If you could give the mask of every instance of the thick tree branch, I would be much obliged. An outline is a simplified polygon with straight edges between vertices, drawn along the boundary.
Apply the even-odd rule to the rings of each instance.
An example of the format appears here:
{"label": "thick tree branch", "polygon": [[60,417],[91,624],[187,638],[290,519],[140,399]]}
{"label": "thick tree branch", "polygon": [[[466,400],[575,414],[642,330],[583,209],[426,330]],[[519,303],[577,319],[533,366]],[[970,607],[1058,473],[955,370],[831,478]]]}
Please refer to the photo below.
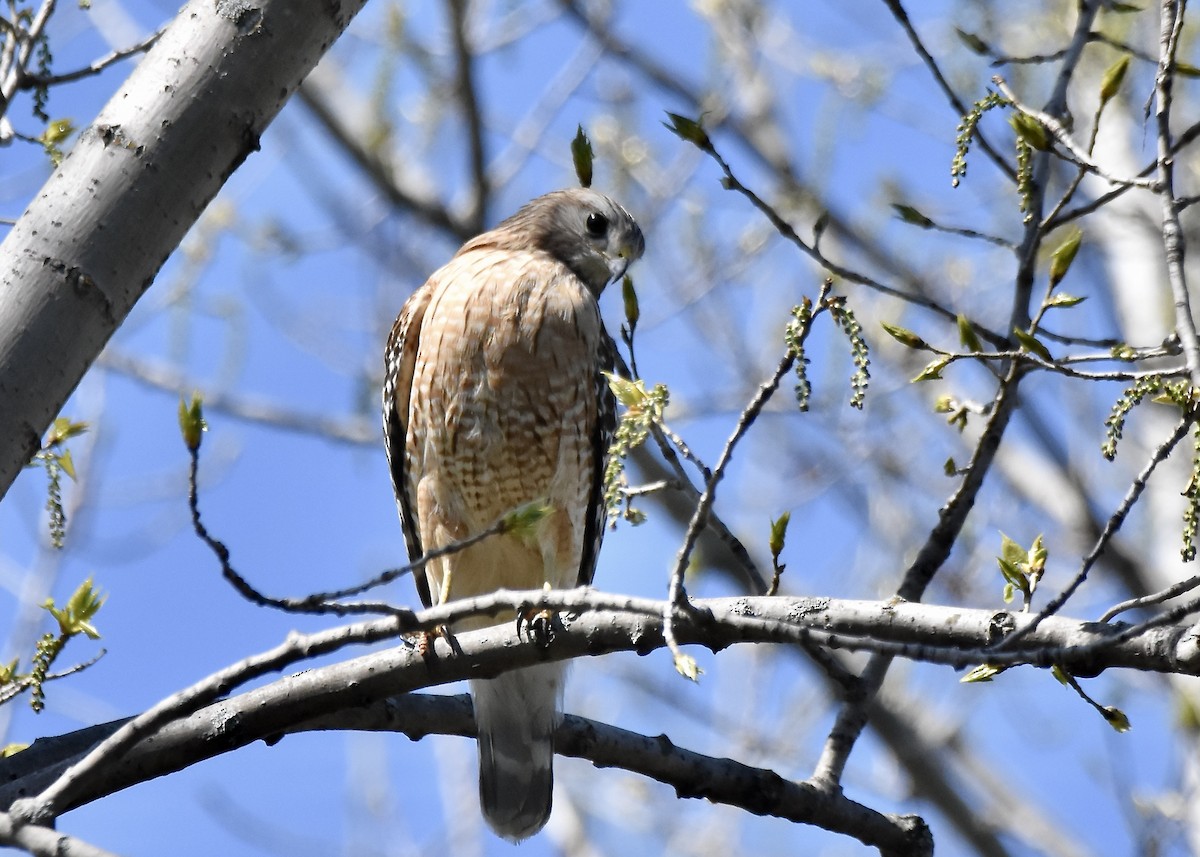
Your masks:
{"label": "thick tree branch", "polygon": [[7,813],[0,813],[0,845],[5,845],[23,850],[36,857],[117,857],[117,855],[72,836],[58,832],[50,828],[33,825],[23,824]]}
{"label": "thick tree branch", "polygon": [[261,0],[253,6],[194,0],[185,7],[78,141],[0,246],[0,410],[0,498],[37,449],[42,434],[117,327],[153,281],[157,271],[229,176],[258,147],[260,136],[290,95],[364,2],[352,0],[330,5],[322,0]]}
{"label": "thick tree branch", "polygon": [[[71,738],[62,753],[38,745],[0,764],[0,804],[25,819],[39,823],[115,790],[255,741],[301,729],[328,728],[330,712],[358,710],[405,692],[536,663],[624,650],[646,653],[665,645],[661,627],[664,602],[581,590],[501,593],[290,639],[275,650],[239,663],[180,693],[130,721]],[[877,650],[882,641],[888,651],[961,667],[979,661],[987,644],[1031,621],[1028,615],[912,604],[776,597],[697,600],[697,611],[675,617],[676,639],[718,650],[736,642],[821,642],[830,646]],[[656,742],[628,734],[599,741],[582,733],[564,745],[602,765],[618,764],[673,784],[679,791],[848,832],[870,828],[909,837],[913,830],[904,822],[841,803],[835,790],[804,786],[796,793],[783,781],[752,807],[746,801],[770,776],[737,765],[671,752],[659,741],[655,764],[645,761]],[[1028,635],[1021,653],[1006,653],[1006,662],[1058,663],[1074,675],[1090,675],[1108,667],[1125,667],[1200,675],[1200,649],[1195,628],[1160,628],[1116,645],[1105,645],[1129,626],[1079,622],[1050,616]],[[435,641],[427,657],[405,645],[285,678],[232,699],[216,702],[216,696],[254,677],[349,644],[378,641],[411,629],[437,627],[472,614],[493,614],[523,605],[554,608],[562,621],[548,642],[531,641],[524,629],[502,626]],[[889,849],[882,831],[870,843]],[[440,730],[412,727],[411,735]],[[177,741],[196,742],[179,751]]]}
{"label": "thick tree branch", "polygon": [[[680,797],[700,798],[756,813],[824,827],[896,854],[927,854],[928,829],[917,817],[884,815],[839,795],[821,792],[807,784],[788,781],[774,772],[697,753],[677,746],[664,736],[650,737],[582,717],[567,715],[556,733],[556,749],[564,755],[588,760],[601,768],[621,768],[672,786]],[[169,724],[110,768],[109,776],[89,801],[156,776],[161,776],[262,739],[273,744],[289,734],[323,730],[395,731],[417,740],[433,734],[476,737],[469,697],[407,694],[329,712],[302,722],[286,719],[286,701],[296,693],[294,677],[289,677],[201,710],[186,719]],[[96,741],[122,727],[123,720],[40,741],[27,751],[37,755],[28,760],[15,757],[0,764],[0,773],[9,783],[0,790],[0,803],[8,802],[13,791],[32,791],[77,757],[82,741]],[[323,669],[340,672],[340,665]]]}

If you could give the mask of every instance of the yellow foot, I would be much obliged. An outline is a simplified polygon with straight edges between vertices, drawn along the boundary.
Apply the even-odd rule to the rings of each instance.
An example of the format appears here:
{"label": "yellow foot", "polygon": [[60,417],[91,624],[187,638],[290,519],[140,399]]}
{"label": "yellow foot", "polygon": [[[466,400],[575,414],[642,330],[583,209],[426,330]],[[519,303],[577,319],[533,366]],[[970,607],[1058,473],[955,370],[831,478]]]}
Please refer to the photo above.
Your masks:
{"label": "yellow foot", "polygon": [[448,627],[443,625],[434,629],[420,632],[416,636],[415,640],[417,654],[423,659],[429,658],[433,656],[434,641],[440,636],[448,640],[452,639],[451,638]]}

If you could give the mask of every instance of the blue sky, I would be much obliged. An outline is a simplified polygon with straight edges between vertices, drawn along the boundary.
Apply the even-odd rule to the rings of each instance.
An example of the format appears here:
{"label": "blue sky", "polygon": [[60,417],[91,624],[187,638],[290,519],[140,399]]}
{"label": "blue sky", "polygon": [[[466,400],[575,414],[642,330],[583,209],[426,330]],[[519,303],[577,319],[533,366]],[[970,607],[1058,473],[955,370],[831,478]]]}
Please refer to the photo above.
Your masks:
{"label": "blue sky", "polygon": [[[388,207],[296,101],[288,105],[114,339],[113,352],[174,368],[206,388],[373,427],[377,424],[374,376],[387,326],[408,293],[453,252],[454,242]],[[277,615],[247,603],[221,581],[218,567],[190,530],[185,500],[187,459],[176,425],[176,396],[100,368],[87,377],[63,413],[95,423],[75,447],[82,482],[68,488],[68,504],[78,504],[63,552],[45,548],[44,476],[28,470],[0,505],[0,626],[16,632],[17,596],[31,574],[61,598],[91,574],[110,598],[97,620],[108,653],[94,668],[50,687],[48,711],[36,717],[20,702],[0,712],[11,742],[133,713],[223,666],[276,644],[288,630],[327,628],[328,619]],[[606,60],[551,116],[543,142],[494,198],[492,223],[542,191],[573,183],[566,147],[577,122],[590,127],[626,93],[625,129],[637,131],[650,155],[685,176],[679,196],[655,211],[646,259],[635,271],[644,310],[638,361],[646,378],[671,384],[678,428],[710,462],[730,430],[745,383],[766,377],[780,354],[787,309],[820,282],[810,264],[763,234],[744,202],[719,190],[716,170],[658,124],[679,102]],[[336,734],[294,736],[271,748],[256,746],[107,798],[69,814],[60,827],[119,853],[179,855],[509,853],[512,848],[484,832],[474,806],[474,747],[462,739]],[[928,214],[1016,230],[1012,207],[980,158],[964,188],[950,192],[948,175],[956,118],[938,98],[881,3],[804,3],[786,14],[805,56],[773,55],[769,65],[800,169],[846,213],[907,253],[914,231],[889,220],[885,189],[897,186]],[[768,520],[784,510],[798,511],[788,560],[791,591],[866,599],[889,595],[905,558],[885,552],[888,539],[855,528],[862,510],[885,501],[931,526],[942,490],[873,498],[855,448],[880,441],[869,420],[895,417],[889,436],[915,463],[964,453],[953,433],[918,435],[905,406],[907,367],[880,365],[867,415],[847,410],[849,363],[842,341],[823,330],[812,342],[819,422],[800,424],[783,396],[742,452],[721,511],[761,558]],[[268,593],[288,596],[350,585],[404,559],[381,443],[339,443],[210,411],[203,456],[202,503],[208,526],[231,547],[236,567]],[[990,687],[963,687],[947,670],[901,665],[903,684],[935,716],[964,727],[977,747],[1014,762],[1003,772],[1099,854],[1125,850],[1130,791],[1163,788],[1173,773],[1170,715],[1157,680],[1142,675],[1101,684],[1100,695],[1128,710],[1136,732],[1120,738],[1044,674],[1018,670]],[[699,658],[707,673],[698,686],[676,678],[665,653],[590,659],[573,667],[567,708],[717,755],[738,755],[798,779],[808,775],[834,712],[816,675],[797,659],[746,647]],[[745,852],[848,854],[862,850],[821,832],[694,802],[676,803],[666,787],[561,758],[555,825],[568,825],[572,803],[602,801],[610,820],[590,822],[598,843],[627,854],[687,853],[682,841],[698,832]],[[510,134],[581,44],[575,28],[556,22],[482,62],[479,72],[493,158],[506,162]],[[689,3],[627,4],[617,30],[698,86],[718,76],[707,31]],[[57,70],[80,65],[110,48],[96,28],[130,40],[159,26],[173,11],[169,4],[96,1],[90,14],[65,3],[52,26]],[[620,527],[606,540],[596,584],[615,591],[662,597],[679,533],[654,516],[643,528]],[[466,159],[460,128],[447,120],[427,139],[403,140],[406,119],[424,109],[412,69],[400,69],[389,99],[407,166],[461,196]],[[846,791],[888,812],[927,811],[870,735],[852,759]],[[350,80],[365,93],[378,78],[386,7],[372,4],[333,50]],[[16,144],[0,160],[0,217],[16,216],[49,173],[41,153]],[[101,76],[55,90],[49,112],[86,124],[129,71],[121,64]],[[1011,271],[994,266],[995,251],[963,252],[979,287],[947,285],[974,314],[1007,312],[993,290]],[[441,4],[409,4],[415,38],[441,38]],[[736,143],[717,140],[747,184],[764,180],[764,169]],[[988,486],[978,528],[1003,522],[1004,486]],[[745,360],[731,364],[704,325],[721,318]],[[695,263],[704,249],[727,274],[707,297]],[[944,17],[952,3],[920,8],[940,46],[952,44]],[[790,63],[814,69],[823,50],[851,75],[788,74]],[[932,272],[947,242],[921,235],[927,250],[910,254]],[[951,562],[951,579],[995,573],[970,566],[982,547]],[[704,573],[691,586],[702,595],[734,592],[728,582]],[[10,112],[19,130],[38,131],[23,99]],[[740,248],[758,239],[770,247],[737,270]],[[771,754],[749,739],[774,715]],[[932,815],[944,854],[965,847]],[[601,301],[611,331],[621,322],[619,296]],[[545,833],[522,848],[528,854],[556,853]],[[981,62],[967,99],[979,96],[990,73]],[[387,595],[413,604],[409,581],[399,581]],[[1000,583],[975,580],[963,588],[994,595]],[[630,188],[630,209],[652,202],[643,188]],[[1113,591],[1101,585],[1083,596],[1101,604]],[[5,657],[28,651],[30,637],[17,637]],[[68,660],[94,654],[86,641],[68,650]],[[873,67],[891,83],[872,97]],[[613,180],[602,160],[597,185]],[[704,242],[688,231],[699,220]]]}

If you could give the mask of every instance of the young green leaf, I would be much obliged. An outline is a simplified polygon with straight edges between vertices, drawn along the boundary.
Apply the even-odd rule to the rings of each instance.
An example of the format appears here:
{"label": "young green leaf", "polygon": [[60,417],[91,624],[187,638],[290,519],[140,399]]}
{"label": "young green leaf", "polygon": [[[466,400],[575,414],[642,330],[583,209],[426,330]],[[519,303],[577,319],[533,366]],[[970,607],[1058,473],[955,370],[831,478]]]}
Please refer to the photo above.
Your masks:
{"label": "young green leaf", "polygon": [[949,358],[944,357],[931,362],[916,376],[912,380],[913,383],[933,380],[938,380],[942,379],[941,371],[949,364]]}
{"label": "young green leaf", "polygon": [[987,682],[991,681],[994,677],[1007,669],[1007,667],[988,664],[983,664],[974,668],[967,673],[960,679],[960,683],[968,683]]}
{"label": "young green leaf", "polygon": [[784,512],[775,520],[770,523],[769,548],[773,558],[777,560],[784,548],[786,538],[786,534],[790,521],[790,512]]}
{"label": "young green leaf", "polygon": [[924,229],[928,229],[935,226],[935,222],[923,214],[913,207],[905,204],[892,204],[892,207],[902,221],[909,224],[917,226]]}
{"label": "young green leaf", "polygon": [[577,125],[577,132],[570,145],[572,159],[576,174],[582,187],[587,188],[591,186],[593,178],[593,170],[594,152],[591,144],[581,125]]}
{"label": "young green leaf", "polygon": [[632,381],[610,373],[605,373],[611,390],[618,401],[627,408],[637,407],[644,403],[647,397],[647,393],[643,380]]}
{"label": "young green leaf", "polygon": [[52,599],[48,599],[43,606],[58,622],[62,635],[68,637],[81,633],[92,639],[98,639],[100,635],[91,622],[106,600],[93,585],[93,580],[89,576],[72,595],[65,606],[61,608],[56,607]]}
{"label": "young green leaf", "polygon": [[1045,151],[1050,148],[1051,140],[1048,130],[1035,118],[1027,114],[1013,111],[1009,117],[1009,123],[1016,133],[1018,137],[1031,147],[1040,151]]}
{"label": "young green leaf", "polygon": [[1055,287],[1062,281],[1069,269],[1081,244],[1082,234],[1081,230],[1075,229],[1068,236],[1052,253],[1049,274],[1051,288]]}
{"label": "young green leaf", "polygon": [[975,34],[964,30],[955,26],[955,32],[960,41],[969,49],[978,55],[985,56],[990,54],[990,49],[984,40]]}
{"label": "young green leaf", "polygon": [[524,541],[531,541],[536,538],[536,531],[539,523],[551,514],[552,508],[549,504],[543,501],[536,501],[526,504],[510,512],[502,520],[502,532],[512,535]]}
{"label": "young green leaf", "polygon": [[622,281],[622,296],[625,314],[631,334],[636,327],[640,317],[640,310],[638,298],[632,278],[627,274]]}
{"label": "young green leaf", "polygon": [[64,118],[50,121],[47,125],[39,141],[47,145],[56,145],[64,141],[75,129],[73,122],[68,118]]}
{"label": "young green leaf", "polygon": [[957,315],[957,324],[961,343],[972,352],[977,353],[983,350],[982,344],[975,330],[973,325],[967,317],[961,313]]}
{"label": "young green leaf", "polygon": [[61,468],[73,481],[77,479],[76,471],[73,462],[73,458],[70,449],[65,448],[56,456],[58,464]]}
{"label": "young green leaf", "polygon": [[694,682],[699,682],[699,677],[703,671],[698,665],[694,658],[685,654],[679,654],[674,659],[674,666],[677,672],[682,676]]}
{"label": "young green leaf", "polygon": [[1001,531],[1002,543],[1001,557],[1005,560],[1013,564],[1018,565],[1027,563],[1029,559],[1028,551]]}
{"label": "young green leaf", "polygon": [[1028,332],[1015,327],[1013,332],[1022,350],[1035,354],[1048,362],[1054,360],[1048,349],[1034,336]]}
{"label": "young green leaf", "polygon": [[59,416],[55,419],[43,443],[46,448],[58,445],[89,430],[89,424],[85,422],[75,422],[66,417]]}
{"label": "young green leaf", "polygon": [[931,350],[928,343],[912,331],[900,326],[889,323],[885,321],[880,323],[885,331],[897,341],[910,348],[921,350]]}
{"label": "young green leaf", "polygon": [[198,392],[193,394],[190,403],[186,402],[181,396],[178,412],[178,417],[181,430],[186,445],[190,451],[196,451],[200,446],[203,432],[207,430],[207,426],[203,417],[201,396]]}
{"label": "young green leaf", "polygon": [[1100,98],[1101,104],[1105,104],[1115,96],[1119,90],[1128,70],[1131,58],[1129,54],[1124,54],[1111,65],[1105,72],[1102,78],[1100,92]]}
{"label": "young green leaf", "polygon": [[1118,708],[1111,706],[1102,706],[1099,711],[1105,720],[1113,729],[1119,733],[1123,733],[1131,730],[1131,724],[1127,716]]}
{"label": "young green leaf", "polygon": [[691,143],[706,152],[713,152],[714,148],[700,121],[688,118],[668,111],[667,115],[671,121],[667,123],[663,123],[665,127],[677,136],[686,141]]}

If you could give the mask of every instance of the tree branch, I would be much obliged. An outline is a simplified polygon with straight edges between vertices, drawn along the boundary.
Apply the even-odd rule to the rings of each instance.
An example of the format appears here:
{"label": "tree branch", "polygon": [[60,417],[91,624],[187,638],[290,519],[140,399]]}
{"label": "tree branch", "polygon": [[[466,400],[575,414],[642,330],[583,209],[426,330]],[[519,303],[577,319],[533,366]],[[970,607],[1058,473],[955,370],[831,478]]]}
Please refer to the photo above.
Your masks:
{"label": "tree branch", "polygon": [[[65,752],[55,753],[40,745],[0,763],[0,806],[34,823],[43,823],[70,809],[138,781],[157,776],[254,741],[301,729],[325,728],[331,712],[359,710],[401,693],[468,678],[485,677],[530,664],[624,650],[645,653],[665,646],[661,618],[665,602],[580,590],[499,593],[309,635],[293,635],[278,648],[231,666],[125,722],[72,738]],[[676,638],[717,650],[738,642],[819,642],[832,647],[878,649],[960,667],[981,661],[987,644],[1030,623],[1029,615],[913,604],[776,597],[698,599],[699,612],[675,616]],[[1194,627],[1162,628],[1110,646],[1128,626],[1079,622],[1050,616],[1028,635],[1021,650],[1000,656],[1005,663],[1061,664],[1071,674],[1084,677],[1114,666],[1200,676],[1200,646]],[[401,646],[294,675],[220,703],[216,698],[256,676],[351,644],[381,641],[412,630],[442,626],[470,615],[490,615],[523,607],[555,609],[561,621],[547,642],[532,640],[527,630],[507,625],[435,640],[426,656],[413,647]],[[658,749],[659,768],[624,758],[630,743],[651,742],[632,757],[645,759],[655,741],[625,734],[608,747],[580,736],[578,744],[566,744],[601,765],[615,764],[668,781],[685,794],[744,805],[748,781],[762,785],[765,774]],[[875,814],[864,822],[863,809],[841,803],[837,793],[815,782],[794,793],[781,783],[757,808],[843,832],[889,827],[900,837],[900,821]],[[722,779],[709,788],[695,766]],[[188,741],[190,749],[178,751],[176,741]],[[411,738],[439,729],[413,730]]]}
{"label": "tree branch", "polygon": [[252,6],[194,0],[184,8],[79,140],[0,246],[0,292],[6,296],[0,318],[0,387],[5,402],[0,414],[0,498],[36,450],[42,434],[104,345],[153,281],[157,271],[229,176],[259,145],[259,139],[277,112],[365,0],[348,0],[332,5],[321,0],[262,0]]}

